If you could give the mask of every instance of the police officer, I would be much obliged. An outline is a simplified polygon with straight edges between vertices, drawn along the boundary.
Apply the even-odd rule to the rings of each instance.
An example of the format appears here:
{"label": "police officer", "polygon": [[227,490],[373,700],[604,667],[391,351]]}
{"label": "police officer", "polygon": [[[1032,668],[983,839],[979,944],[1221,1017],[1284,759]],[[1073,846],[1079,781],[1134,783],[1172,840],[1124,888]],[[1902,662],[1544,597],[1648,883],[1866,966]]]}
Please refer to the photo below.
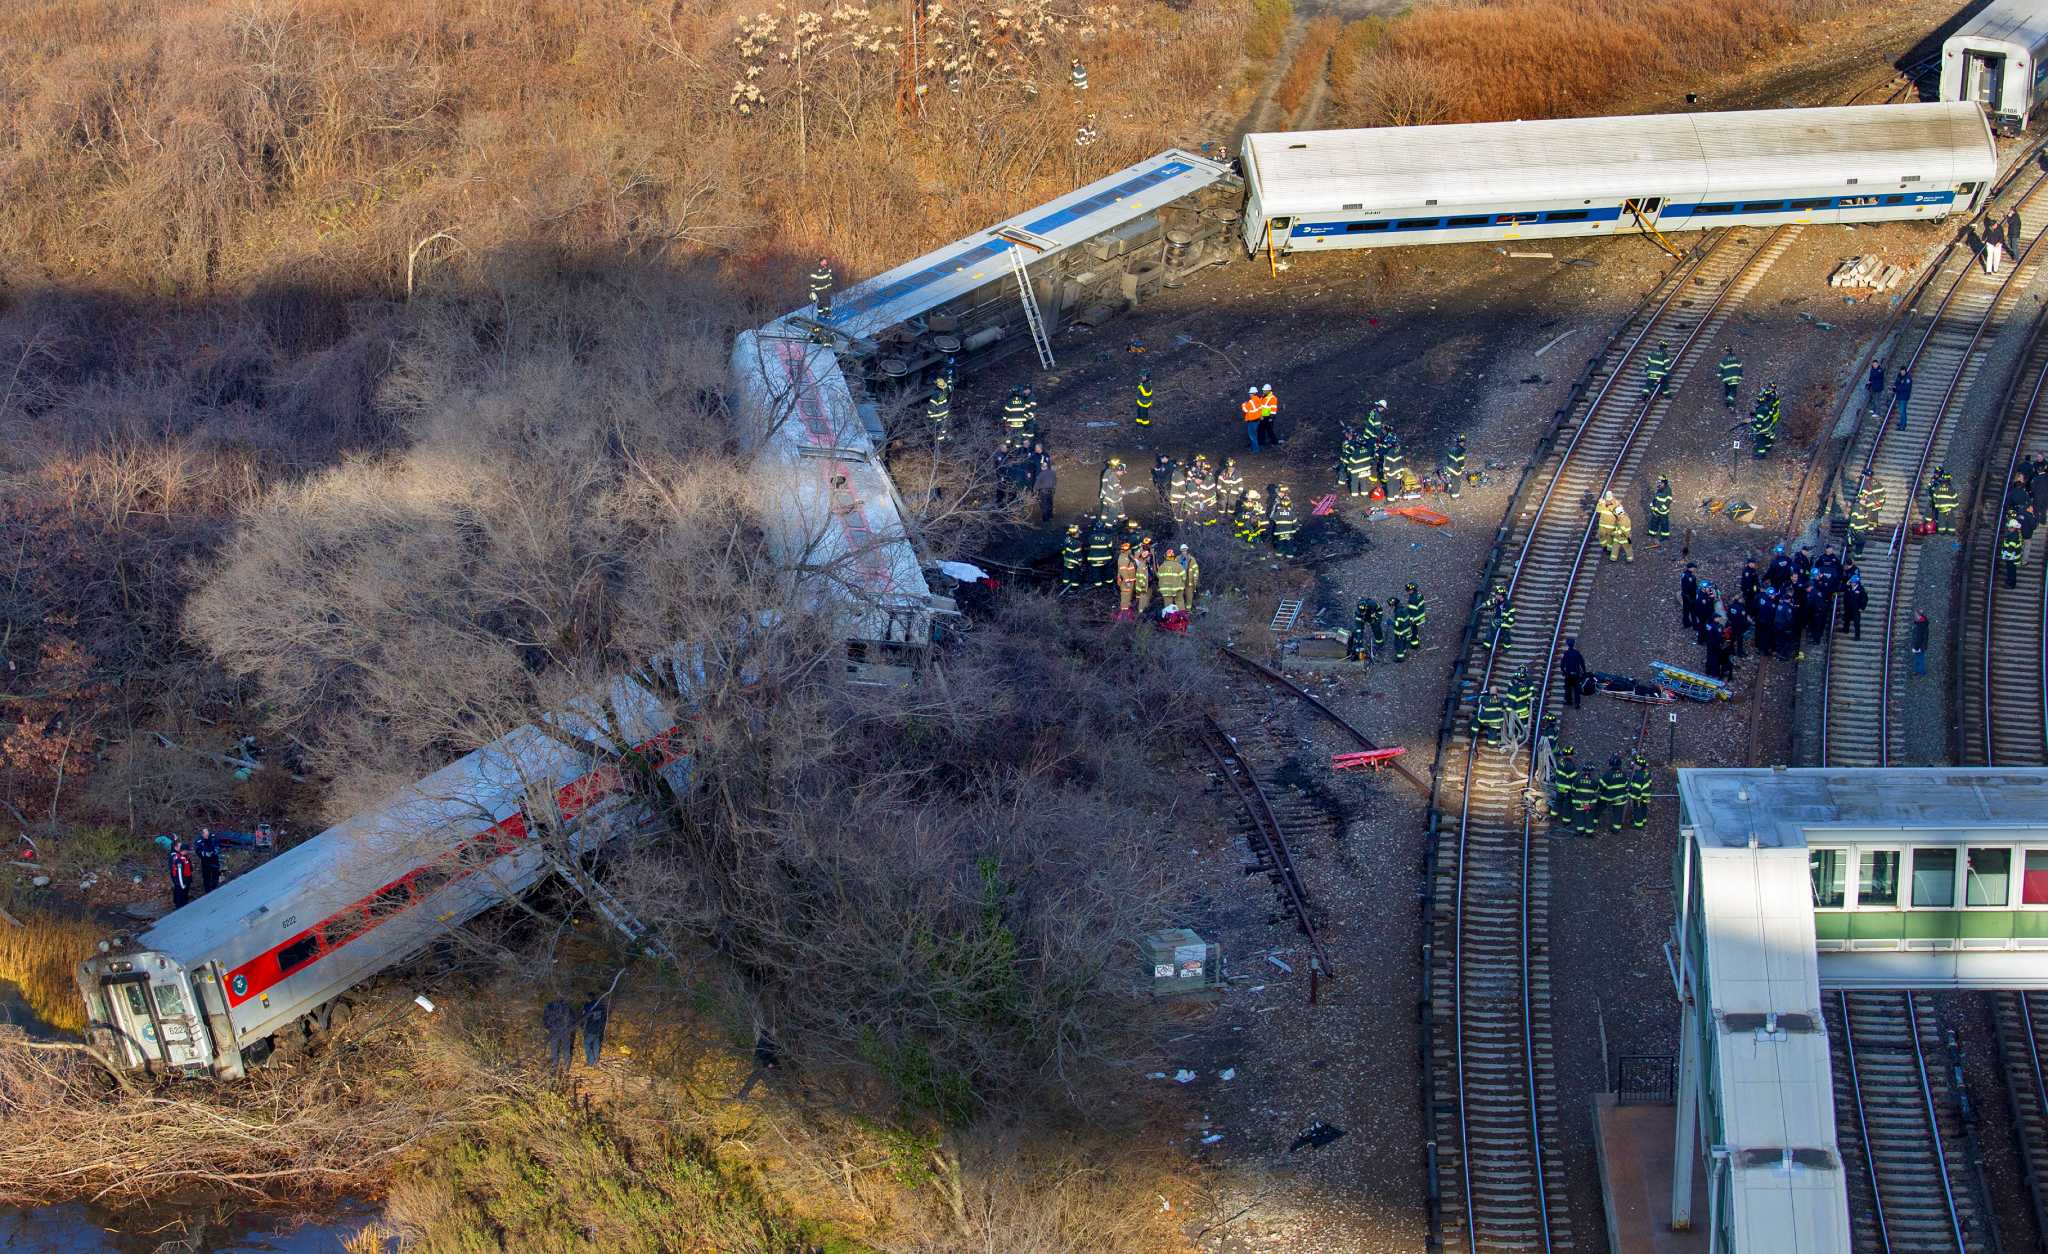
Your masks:
{"label": "police officer", "polygon": [[1743,374],[1742,364],[1733,352],[1732,346],[1727,346],[1718,366],[1720,379],[1724,392],[1724,408],[1734,409]]}
{"label": "police officer", "polygon": [[1466,436],[1458,433],[1444,453],[1443,471],[1446,493],[1454,498],[1459,495],[1465,480],[1467,461]]}
{"label": "police officer", "polygon": [[1475,737],[1483,734],[1488,745],[1495,748],[1501,747],[1501,740],[1504,712],[1500,697],[1496,691],[1488,690],[1480,695],[1473,714],[1472,726]]}
{"label": "police officer", "polygon": [[1661,547],[1662,542],[1670,536],[1670,517],[1673,495],[1667,476],[1661,476],[1651,495],[1648,507],[1647,532],[1654,547]]}
{"label": "police officer", "polygon": [[1644,395],[1646,399],[1655,397],[1664,387],[1673,365],[1673,356],[1667,342],[1660,341],[1648,357],[1645,366],[1645,390]]}
{"label": "police officer", "polygon": [[1943,465],[1936,468],[1929,491],[1930,504],[1938,533],[1956,535],[1955,515],[1960,503],[1951,472]]}
{"label": "police officer", "polygon": [[1601,807],[1605,812],[1612,832],[1621,832],[1625,805],[1629,792],[1627,777],[1623,770],[1619,755],[1611,757],[1607,770],[1599,782],[1599,799]]}
{"label": "police officer", "polygon": [[951,384],[946,376],[941,375],[936,381],[933,393],[928,400],[927,415],[934,443],[945,443],[950,437]]}
{"label": "police officer", "polygon": [[1142,427],[1151,425],[1152,420],[1153,390],[1151,384],[1151,373],[1149,368],[1142,368],[1139,373],[1136,389],[1136,405],[1135,424]]}
{"label": "police officer", "polygon": [[1296,554],[1296,540],[1300,524],[1292,503],[1288,486],[1283,484],[1277,486],[1270,515],[1271,535],[1275,551],[1281,555],[1291,557]]}
{"label": "police officer", "polygon": [[1639,830],[1644,829],[1647,824],[1651,800],[1652,778],[1645,756],[1639,752],[1633,755],[1633,769],[1628,778],[1630,809],[1630,827]]}
{"label": "police officer", "polygon": [[1068,526],[1062,548],[1062,575],[1061,582],[1062,594],[1077,591],[1081,587],[1086,563],[1086,544],[1081,525],[1078,521]]}
{"label": "police officer", "polygon": [[1411,581],[1405,587],[1413,624],[1415,640],[1412,647],[1419,649],[1420,630],[1427,624],[1427,603],[1417,584]]}
{"label": "police officer", "polygon": [[202,826],[192,845],[192,854],[197,859],[203,891],[209,893],[219,886],[221,871],[221,853],[219,841],[209,827]]}
{"label": "police officer", "polygon": [[1105,520],[1097,517],[1092,519],[1087,534],[1087,562],[1090,575],[1089,587],[1108,587],[1113,581],[1115,554],[1113,532]]}

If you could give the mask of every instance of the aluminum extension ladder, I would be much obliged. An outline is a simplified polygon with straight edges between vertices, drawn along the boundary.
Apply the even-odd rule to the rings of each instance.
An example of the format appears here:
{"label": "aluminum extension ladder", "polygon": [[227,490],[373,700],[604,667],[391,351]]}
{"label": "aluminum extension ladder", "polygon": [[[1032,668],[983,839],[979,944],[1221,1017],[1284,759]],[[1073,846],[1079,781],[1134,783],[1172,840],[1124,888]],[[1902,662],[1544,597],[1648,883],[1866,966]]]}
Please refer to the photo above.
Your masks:
{"label": "aluminum extension ladder", "polygon": [[681,963],[671,948],[607,889],[570,860],[549,851],[544,855],[551,868],[578,891],[597,913],[634,947],[651,953],[678,967]]}
{"label": "aluminum extension ladder", "polygon": [[1024,248],[1013,241],[1007,251],[1018,287],[1020,300],[1031,336],[1043,369],[1049,370],[1054,367],[1054,358],[1041,314],[1023,257]]}

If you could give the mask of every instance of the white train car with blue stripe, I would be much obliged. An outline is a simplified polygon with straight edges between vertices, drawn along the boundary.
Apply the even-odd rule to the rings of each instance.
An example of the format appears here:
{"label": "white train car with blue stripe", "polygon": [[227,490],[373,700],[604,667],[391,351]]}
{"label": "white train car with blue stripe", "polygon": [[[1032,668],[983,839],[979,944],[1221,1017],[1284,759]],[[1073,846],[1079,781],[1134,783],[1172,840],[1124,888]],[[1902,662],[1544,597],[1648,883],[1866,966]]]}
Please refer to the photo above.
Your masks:
{"label": "white train car with blue stripe", "polygon": [[1416,127],[1248,134],[1241,152],[1247,194],[1242,239],[1249,253],[1396,246],[1788,224],[1937,219],[1979,207],[1999,169],[1994,137],[1982,111],[1973,103],[1922,104],[1567,119]]}
{"label": "white train car with blue stripe", "polygon": [[2015,134],[2026,129],[2034,111],[2048,98],[2048,5],[2041,0],[1999,0],[1985,7],[1943,42],[1939,99],[1980,105],[2000,133]]}

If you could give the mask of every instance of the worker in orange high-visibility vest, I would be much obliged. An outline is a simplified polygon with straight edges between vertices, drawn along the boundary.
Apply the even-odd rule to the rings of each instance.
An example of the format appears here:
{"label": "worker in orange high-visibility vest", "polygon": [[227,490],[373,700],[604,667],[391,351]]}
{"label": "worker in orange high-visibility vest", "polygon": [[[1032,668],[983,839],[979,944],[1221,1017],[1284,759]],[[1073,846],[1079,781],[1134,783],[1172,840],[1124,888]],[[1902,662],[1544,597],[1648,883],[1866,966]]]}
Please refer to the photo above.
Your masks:
{"label": "worker in orange high-visibility vest", "polygon": [[1260,396],[1262,411],[1259,427],[1259,438],[1268,445],[1277,445],[1281,442],[1277,436],[1275,424],[1279,407],[1277,397],[1273,392],[1272,385],[1267,384],[1262,388]]}
{"label": "worker in orange high-visibility vest", "polygon": [[1259,426],[1265,415],[1264,402],[1257,387],[1253,386],[1249,389],[1247,398],[1240,407],[1252,453],[1257,453],[1259,449]]}

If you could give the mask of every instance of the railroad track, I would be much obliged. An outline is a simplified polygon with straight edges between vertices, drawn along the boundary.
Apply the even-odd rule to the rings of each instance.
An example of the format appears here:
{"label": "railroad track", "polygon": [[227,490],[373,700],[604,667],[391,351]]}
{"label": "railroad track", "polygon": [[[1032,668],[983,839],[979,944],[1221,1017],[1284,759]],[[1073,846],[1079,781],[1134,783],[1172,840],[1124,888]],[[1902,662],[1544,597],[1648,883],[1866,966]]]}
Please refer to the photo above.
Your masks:
{"label": "railroad track", "polygon": [[2037,330],[2005,402],[1999,431],[1986,457],[1975,496],[1977,521],[1971,533],[1969,566],[1963,592],[1962,638],[1965,673],[1959,686],[1962,761],[1990,765],[2048,765],[2048,663],[2043,663],[2048,629],[2048,585],[2041,560],[2021,562],[2014,589],[2005,589],[1997,558],[2002,523],[2002,498],[2023,455],[2048,456],[2048,335],[2048,321]]}
{"label": "railroad track", "polygon": [[[1437,830],[1429,963],[1436,1214],[1445,1246],[1477,1251],[1567,1249],[1573,1245],[1557,1122],[1550,1017],[1548,850],[1524,804],[1528,755],[1496,752],[1459,733],[1444,743],[1434,810],[1444,821]],[[1609,344],[1500,531],[1500,551],[1518,621],[1512,641],[1496,641],[1489,629],[1471,637],[1461,670],[1479,680],[1455,692],[1451,711],[1463,726],[1479,690],[1502,683],[1524,665],[1540,680],[1532,725],[1540,724],[1560,643],[1584,614],[1581,575],[1592,569],[1590,504],[1601,490],[1623,488],[1678,389],[1749,291],[1799,232],[1793,228],[1720,234],[1677,266]],[[1652,401],[1642,396],[1642,360],[1662,340],[1674,348],[1675,362],[1667,390]]]}
{"label": "railroad track", "polygon": [[2003,992],[1994,994],[1994,1018],[2006,1087],[2037,1231],[2048,1232],[2048,1132],[2048,994]]}
{"label": "railroad track", "polygon": [[1853,1245],[1858,1250],[1900,1254],[1997,1250],[1997,1235],[1983,1203],[1982,1187],[1964,1149],[1966,1138],[1948,1047],[1929,999],[1920,993],[1838,993],[1823,1002],[1831,1041],[1838,1134],[1849,1190]]}
{"label": "railroad track", "polygon": [[1821,762],[1830,767],[1889,767],[1902,749],[1903,727],[1893,715],[1892,679],[1903,664],[1898,628],[1910,618],[1912,596],[1926,544],[1910,540],[1905,528],[1923,509],[1929,474],[1946,456],[1960,411],[1983,370],[1998,337],[2020,313],[2020,298],[2047,250],[2039,247],[2048,204],[2048,174],[2035,177],[2008,208],[2017,207],[2027,233],[2010,266],[1999,276],[1985,276],[1967,248],[1949,248],[1915,300],[1937,295],[1907,362],[1916,377],[1901,431],[1893,401],[1879,420],[1865,423],[1850,447],[1842,490],[1852,502],[1863,478],[1876,475],[1885,488],[1885,507],[1859,561],[1869,601],[1861,640],[1829,630],[1823,675]]}
{"label": "railroad track", "polygon": [[[1306,843],[1294,836],[1325,815],[1310,801],[1291,788],[1284,790],[1262,777],[1237,739],[1212,717],[1204,717],[1203,738],[1222,780],[1240,802],[1242,833],[1256,861],[1244,873],[1264,875],[1276,890],[1282,911],[1293,919],[1308,943],[1319,972],[1327,978],[1335,971],[1322,942],[1317,917],[1295,863],[1295,851]],[[1255,721],[1270,749],[1279,738],[1269,712]],[[1277,751],[1269,756],[1284,764],[1288,756]]]}

